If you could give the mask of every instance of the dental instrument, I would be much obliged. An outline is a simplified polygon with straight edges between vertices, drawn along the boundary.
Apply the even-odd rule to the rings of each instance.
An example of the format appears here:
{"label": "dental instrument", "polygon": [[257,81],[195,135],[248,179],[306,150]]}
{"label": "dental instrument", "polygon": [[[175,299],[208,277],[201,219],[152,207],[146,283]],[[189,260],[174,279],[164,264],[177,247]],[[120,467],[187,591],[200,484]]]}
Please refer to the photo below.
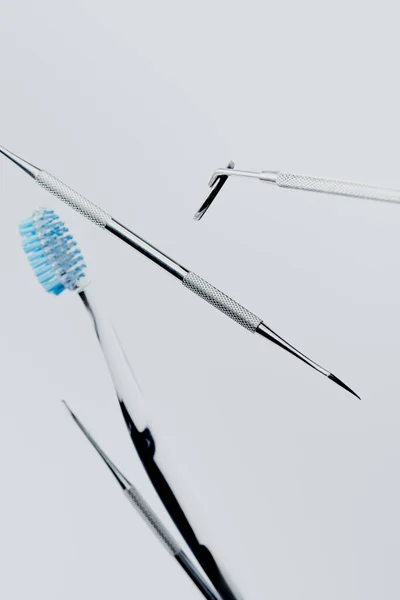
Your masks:
{"label": "dental instrument", "polygon": [[217,596],[202,575],[177,542],[165,527],[162,522],[136,488],[121,472],[113,463],[97,443],[65,401],[63,399],[63,403],[74,421],[98,453],[118,482],[127,498],[136,509],[146,523],[159,539],[167,550],[175,559],[207,600],[220,600],[219,596]]}
{"label": "dental instrument", "polygon": [[210,192],[203,204],[195,214],[194,219],[198,221],[203,217],[219,193],[229,177],[234,176],[253,178],[265,183],[274,184],[278,187],[317,192],[335,195],[352,197],[392,203],[400,203],[400,190],[387,188],[355,182],[343,181],[332,179],[302,175],[273,171],[266,171],[256,172],[239,170],[235,169],[235,163],[231,160],[226,168],[218,169],[214,172],[209,182]]}
{"label": "dental instrument", "polygon": [[332,373],[315,362],[299,351],[271,329],[258,317],[199,276],[180,265],[120,223],[103,210],[70,188],[50,174],[38,168],[1,146],[0,153],[9,159],[36,181],[36,183],[54,195],[95,224],[116,236],[178,279],[185,287],[199,296],[251,332],[256,333],[279,346],[334,382],[347,391],[359,398],[355,392]]}

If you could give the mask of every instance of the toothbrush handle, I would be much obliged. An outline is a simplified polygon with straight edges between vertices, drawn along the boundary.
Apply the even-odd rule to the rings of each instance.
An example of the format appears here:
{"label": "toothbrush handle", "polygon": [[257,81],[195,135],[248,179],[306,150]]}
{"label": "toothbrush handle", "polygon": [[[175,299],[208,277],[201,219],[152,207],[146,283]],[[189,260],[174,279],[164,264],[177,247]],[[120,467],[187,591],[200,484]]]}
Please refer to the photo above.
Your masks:
{"label": "toothbrush handle", "polygon": [[158,461],[155,460],[156,450],[156,443],[149,429],[139,433],[122,405],[121,407],[133,442],[148,476],[154,488],[175,525],[206,574],[223,600],[241,600],[237,591],[233,592],[231,585],[220,569],[210,550],[204,545],[200,543],[183,509],[159,466]]}
{"label": "toothbrush handle", "polygon": [[[92,297],[87,290],[79,293],[81,299],[92,318],[96,333],[110,372],[119,401],[122,413],[133,443],[151,482],[173,521],[212,582],[224,600],[238,600],[238,596],[231,591],[211,553],[206,547],[200,544],[180,504],[155,460],[156,444],[148,427],[142,395],[118,338],[106,319],[101,315]],[[167,548],[175,557],[200,589],[206,596],[203,583],[190,569],[184,556],[178,554],[179,548],[149,507],[133,487],[125,493]],[[132,409],[133,419],[127,407],[127,403]],[[209,598],[216,598],[209,594]]]}
{"label": "toothbrush handle", "polygon": [[188,272],[182,280],[183,285],[242,326],[251,332],[255,333],[262,320],[254,314],[199,276],[192,272]]}
{"label": "toothbrush handle", "polygon": [[284,173],[279,172],[276,178],[276,184],[281,187],[326,193],[336,195],[348,196],[395,203],[400,203],[400,190],[385,188],[354,182],[349,182],[331,179]]}
{"label": "toothbrush handle", "polygon": [[95,332],[111,377],[121,408],[126,406],[129,417],[131,411],[133,416],[132,429],[143,431],[148,425],[148,409],[143,397],[141,389],[118,337],[116,332],[104,314],[99,308],[98,304],[95,300],[93,295],[87,287],[84,291],[79,292],[79,296],[88,312],[94,326]]}

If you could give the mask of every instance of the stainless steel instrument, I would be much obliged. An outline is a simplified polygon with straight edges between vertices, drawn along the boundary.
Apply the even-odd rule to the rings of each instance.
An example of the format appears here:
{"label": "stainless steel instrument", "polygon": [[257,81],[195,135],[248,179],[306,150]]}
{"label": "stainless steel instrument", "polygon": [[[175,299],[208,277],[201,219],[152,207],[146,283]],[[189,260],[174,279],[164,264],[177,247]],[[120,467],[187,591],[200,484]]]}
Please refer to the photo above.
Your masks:
{"label": "stainless steel instrument", "polygon": [[266,325],[263,320],[196,274],[188,270],[143,239],[119,222],[102,209],[63,183],[52,175],[38,168],[6,149],[0,146],[0,153],[8,158],[35,180],[37,184],[57,197],[99,227],[111,233],[157,264],[176,278],[187,288],[202,298],[252,333],[256,333],[276,344],[357,397],[358,395],[333,374],[310,359],[285,340]]}
{"label": "stainless steel instrument", "polygon": [[169,553],[173,556],[207,600],[220,600],[219,594],[217,595],[203,576],[174,538],[169,532],[155,513],[133,484],[131,484],[128,480],[114,464],[97,443],[78,418],[69,407],[65,401],[63,402],[74,421],[101,457],[121,487],[126,497],[135,508],[153,532],[159,539]]}
{"label": "stainless steel instrument", "polygon": [[226,168],[215,170],[208,184],[212,188],[207,198],[200,208],[194,216],[194,220],[200,220],[207,211],[229,177],[234,176],[253,178],[263,182],[276,185],[279,187],[353,197],[392,203],[400,203],[400,189],[393,189],[387,188],[355,182],[349,182],[326,178],[272,171],[255,172],[239,170],[235,169],[235,164],[231,161]]}

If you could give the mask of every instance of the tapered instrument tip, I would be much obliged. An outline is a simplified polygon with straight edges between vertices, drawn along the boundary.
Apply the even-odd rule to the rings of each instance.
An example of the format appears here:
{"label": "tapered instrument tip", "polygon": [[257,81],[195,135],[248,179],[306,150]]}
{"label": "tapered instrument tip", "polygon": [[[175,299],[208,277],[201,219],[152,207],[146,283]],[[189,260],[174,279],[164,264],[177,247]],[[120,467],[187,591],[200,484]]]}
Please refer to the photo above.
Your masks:
{"label": "tapered instrument tip", "polygon": [[[84,430],[82,425],[77,417],[69,406],[66,401],[62,399],[61,401],[64,406],[70,415],[73,419],[83,431]],[[84,432],[85,434],[85,431]]]}
{"label": "tapered instrument tip", "polygon": [[27,161],[16,155],[2,146],[0,146],[0,153],[6,157],[13,162],[33,178],[36,179],[41,170],[39,169]]}
{"label": "tapered instrument tip", "polygon": [[334,375],[331,372],[328,377],[330,379],[336,383],[338,385],[356,397],[360,400],[361,400],[360,396],[357,394],[349,387],[338,378]]}
{"label": "tapered instrument tip", "polygon": [[[212,189],[208,196],[198,211],[194,215],[193,220],[200,221],[206,212],[210,207],[212,203],[228,179],[227,175],[216,174],[219,173],[216,171],[211,178],[209,185]],[[227,166],[227,169],[234,169],[235,165],[234,161],[230,161]]]}
{"label": "tapered instrument tip", "polygon": [[87,439],[97,451],[109,468],[120,485],[124,490],[130,488],[131,484],[126,478],[112,462],[110,458],[108,457],[89,432],[70,408],[65,400],[61,400],[67,410],[75,422]]}
{"label": "tapered instrument tip", "polygon": [[73,414],[66,401],[62,399],[61,401],[64,405],[67,410],[68,410],[71,415],[73,415]]}

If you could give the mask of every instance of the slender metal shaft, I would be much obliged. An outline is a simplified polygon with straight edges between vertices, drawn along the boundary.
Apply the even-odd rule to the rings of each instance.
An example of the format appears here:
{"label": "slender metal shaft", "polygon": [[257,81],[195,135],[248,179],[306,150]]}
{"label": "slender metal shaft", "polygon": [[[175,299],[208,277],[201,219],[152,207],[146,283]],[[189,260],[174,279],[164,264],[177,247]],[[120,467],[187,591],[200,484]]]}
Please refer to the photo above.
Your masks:
{"label": "slender metal shaft", "polygon": [[189,271],[139,236],[114,219],[100,208],[73,190],[51,175],[33,165],[1,146],[0,147],[0,154],[2,154],[32,177],[39,185],[58,197],[91,221],[103,228],[122,240],[181,281]]}
{"label": "slender metal shaft", "polygon": [[261,323],[257,328],[257,333],[276,344],[315,370],[324,375],[360,400],[360,396],[356,393],[336,376],[316,363],[300,352],[263,323]]}
{"label": "slender metal shaft", "polygon": [[172,259],[144,240],[136,234],[117,221],[112,218],[106,225],[105,229],[113,234],[158,265],[181,281],[182,281],[189,271]]}
{"label": "slender metal shaft", "polygon": [[252,178],[258,179],[265,182],[273,183],[277,183],[278,172],[272,171],[255,172],[242,170],[234,169],[234,164],[232,161],[230,164],[227,169],[219,169],[214,172],[209,182],[209,186],[212,187],[220,177],[225,177],[236,176]]}
{"label": "slender metal shaft", "polygon": [[62,402],[70,414],[76,424],[80,429],[101,457],[108,467],[123,490],[129,489],[132,485],[129,481],[114,464],[111,460],[97,443],[90,433],[64,400]]}
{"label": "slender metal shaft", "polygon": [[[260,318],[194,273],[189,271],[114,219],[108,213],[50,174],[35,167],[4,148],[0,146],[0,152],[31,176],[42,187],[54,195],[95,224],[116,236],[181,281],[183,285],[244,327],[254,333],[258,333],[298,357],[304,362],[351,392],[348,386],[341,383],[339,379],[328,371],[317,365],[275,334],[265,326]],[[220,183],[216,183],[216,188],[220,189],[224,181],[233,171],[234,163],[230,163],[226,169],[216,173]],[[263,180],[277,182],[276,173],[272,172],[264,172]],[[209,206],[206,202],[197,214],[201,216]],[[256,176],[256,174],[245,172],[239,172],[248,176]]]}
{"label": "slender metal shaft", "polygon": [[2,154],[8,158],[33,178],[36,179],[40,172],[40,169],[39,169],[30,163],[19,157],[10,151],[1,146],[0,147],[0,154]]}
{"label": "slender metal shaft", "polygon": [[259,180],[263,182],[272,183],[279,187],[316,192],[334,195],[351,197],[383,202],[394,203],[400,204],[400,189],[384,188],[384,187],[357,182],[337,180],[329,178],[319,177],[275,171],[264,171],[258,172],[239,170],[234,168],[234,163],[230,162],[227,168],[217,169],[210,178],[209,185],[212,189],[205,201],[194,216],[194,220],[200,220],[209,208],[228,178],[234,176],[245,177]]}
{"label": "slender metal shaft", "polygon": [[138,491],[127,479],[116,466],[97,443],[89,432],[70,408],[65,401],[62,401],[76,424],[101,457],[114,476],[123,490],[128,499],[163,544],[168,551],[177,561],[203,595],[208,600],[220,600],[220,598],[214,591],[196,567],[166,528],[161,521]]}
{"label": "slender metal shaft", "polygon": [[192,580],[197,587],[203,594],[207,598],[218,600],[221,600],[219,596],[217,597],[206,581],[201,576],[198,571],[183,550],[174,557],[183,569]]}
{"label": "slender metal shaft", "polygon": [[298,358],[325,376],[329,377],[330,372],[325,369],[316,363],[300,352],[277,334],[269,328],[262,322],[257,329],[257,333],[273,342],[290,353]]}

